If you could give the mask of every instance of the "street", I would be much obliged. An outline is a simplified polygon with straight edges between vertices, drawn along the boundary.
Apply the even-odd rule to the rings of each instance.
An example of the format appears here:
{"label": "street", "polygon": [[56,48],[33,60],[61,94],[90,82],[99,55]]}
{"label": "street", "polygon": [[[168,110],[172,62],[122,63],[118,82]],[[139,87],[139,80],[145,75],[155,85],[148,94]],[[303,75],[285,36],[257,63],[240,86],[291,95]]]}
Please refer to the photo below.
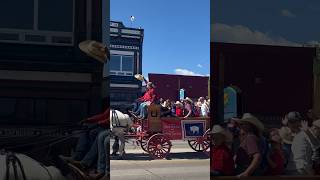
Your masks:
{"label": "street", "polygon": [[[147,153],[143,152],[142,148],[135,146],[130,140],[126,145],[126,154],[127,152],[126,160],[119,160],[111,159],[111,179],[116,180],[196,180],[210,180],[209,171],[210,159],[203,153],[194,152],[188,145],[187,141],[172,141],[172,145],[171,152],[167,159],[159,160],[152,160]],[[111,145],[113,142],[111,140]]]}

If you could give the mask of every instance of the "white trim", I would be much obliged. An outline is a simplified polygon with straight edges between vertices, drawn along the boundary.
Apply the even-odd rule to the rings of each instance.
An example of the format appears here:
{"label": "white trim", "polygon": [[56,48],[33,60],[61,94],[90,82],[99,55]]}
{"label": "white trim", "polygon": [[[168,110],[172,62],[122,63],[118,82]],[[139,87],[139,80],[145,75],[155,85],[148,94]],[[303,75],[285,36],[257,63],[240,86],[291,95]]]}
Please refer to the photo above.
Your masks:
{"label": "white trim", "polygon": [[112,83],[111,82],[110,87],[116,87],[131,88],[138,88],[140,87],[136,84],[116,84]]}
{"label": "white trim", "polygon": [[110,27],[118,27],[119,25],[119,24],[114,22],[110,22]]}
{"label": "white trim", "polygon": [[115,32],[113,33],[118,33],[120,31],[116,28],[110,28],[110,33]]}
{"label": "white trim", "polygon": [[20,80],[41,81],[46,81],[73,82],[92,82],[92,75],[89,73],[79,73],[59,72],[52,72],[32,71],[25,71],[5,70],[0,70],[0,79],[5,80]]}
{"label": "white trim", "polygon": [[137,72],[135,73],[139,73],[140,71],[140,64],[139,57],[140,59],[140,54],[141,53],[137,52],[137,56],[136,60],[137,64]]}
{"label": "white trim", "polygon": [[122,51],[114,50],[110,50],[110,54],[113,55],[134,55],[134,52],[132,51]]}
{"label": "white trim", "polygon": [[128,38],[140,39],[142,37],[138,36],[134,36],[126,35],[121,35],[121,37]]}
{"label": "white trim", "polygon": [[110,34],[110,36],[116,37],[120,36],[117,34]]}
{"label": "white trim", "polygon": [[137,30],[123,29],[122,28],[121,33],[131,34],[136,35],[140,35],[141,33],[141,32]]}
{"label": "white trim", "polygon": [[124,49],[139,50],[139,47],[137,46],[130,46],[120,45],[110,44],[110,48],[115,48]]}

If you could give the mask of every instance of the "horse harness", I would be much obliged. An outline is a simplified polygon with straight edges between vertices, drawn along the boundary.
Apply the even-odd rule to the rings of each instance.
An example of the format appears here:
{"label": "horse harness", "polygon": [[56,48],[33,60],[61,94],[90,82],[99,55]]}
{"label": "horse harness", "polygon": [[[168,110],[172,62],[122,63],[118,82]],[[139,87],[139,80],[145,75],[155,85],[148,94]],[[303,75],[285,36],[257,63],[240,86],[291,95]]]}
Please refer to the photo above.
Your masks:
{"label": "horse harness", "polygon": [[112,110],[112,117],[111,122],[112,120],[112,127],[114,128],[118,128],[116,127],[121,128],[127,128],[127,126],[121,126],[121,125],[117,112],[116,114],[116,110]]}
{"label": "horse harness", "polygon": [[6,180],[9,180],[10,178],[10,168],[12,164],[15,180],[19,180],[18,172],[18,168],[20,169],[22,176],[23,180],[27,180],[24,170],[24,169],[21,162],[17,156],[14,153],[10,152],[3,152],[0,154],[5,154],[6,156],[6,176],[5,174]]}

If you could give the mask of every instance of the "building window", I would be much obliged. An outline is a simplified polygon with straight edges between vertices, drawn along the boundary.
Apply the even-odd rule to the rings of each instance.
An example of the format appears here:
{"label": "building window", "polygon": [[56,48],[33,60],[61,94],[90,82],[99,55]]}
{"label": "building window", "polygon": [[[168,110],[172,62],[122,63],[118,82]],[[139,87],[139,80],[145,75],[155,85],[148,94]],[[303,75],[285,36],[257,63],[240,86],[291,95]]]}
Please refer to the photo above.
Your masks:
{"label": "building window", "polygon": [[75,0],[1,0],[0,13],[0,42],[6,42],[36,44],[52,44],[67,45],[69,46],[73,44],[74,21],[75,7]]}
{"label": "building window", "polygon": [[134,56],[115,55],[114,55],[111,55],[110,64],[110,74],[113,75],[128,76],[132,76],[134,73]]}

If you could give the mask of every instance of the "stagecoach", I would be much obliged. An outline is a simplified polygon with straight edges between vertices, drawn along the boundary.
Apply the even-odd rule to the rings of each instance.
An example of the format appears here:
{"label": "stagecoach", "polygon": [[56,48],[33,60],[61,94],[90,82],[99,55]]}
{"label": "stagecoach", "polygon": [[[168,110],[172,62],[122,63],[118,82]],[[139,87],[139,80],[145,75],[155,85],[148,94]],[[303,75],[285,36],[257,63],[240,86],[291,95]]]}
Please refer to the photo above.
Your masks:
{"label": "stagecoach", "polygon": [[148,108],[148,117],[143,120],[134,119],[134,125],[135,131],[130,133],[126,133],[126,138],[135,140],[139,146],[141,146],[142,150],[148,153],[152,159],[162,159],[167,157],[170,152],[172,145],[171,140],[186,140],[192,149],[197,152],[203,152],[209,155],[210,149],[209,129],[210,125],[210,117],[195,117],[183,119],[184,118],[168,117],[160,117],[160,105],[151,104]]}

